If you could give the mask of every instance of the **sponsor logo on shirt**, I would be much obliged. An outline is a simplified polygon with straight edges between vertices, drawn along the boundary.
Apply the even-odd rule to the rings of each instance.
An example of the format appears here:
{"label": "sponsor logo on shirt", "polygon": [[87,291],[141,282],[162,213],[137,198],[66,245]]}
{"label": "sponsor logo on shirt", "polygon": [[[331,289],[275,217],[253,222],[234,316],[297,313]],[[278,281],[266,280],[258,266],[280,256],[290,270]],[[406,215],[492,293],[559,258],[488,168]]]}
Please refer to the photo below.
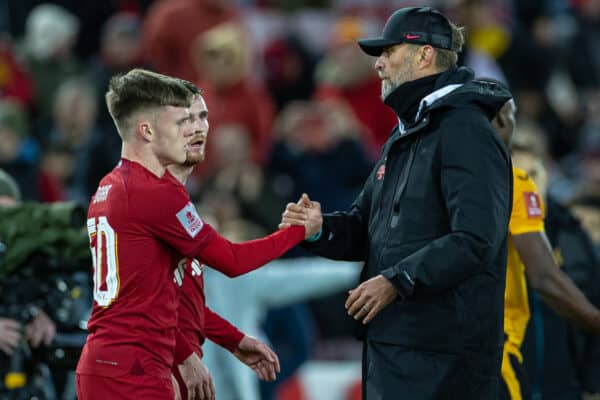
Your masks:
{"label": "sponsor logo on shirt", "polygon": [[101,202],[106,201],[108,196],[109,190],[111,189],[112,185],[108,184],[110,185],[99,186],[96,193],[94,197],[93,203],[95,204]]}
{"label": "sponsor logo on shirt", "polygon": [[176,216],[180,223],[189,235],[193,238],[199,233],[204,225],[195,208],[191,202],[189,202],[178,212],[177,212]]}
{"label": "sponsor logo on shirt", "polygon": [[542,217],[542,204],[538,193],[534,192],[524,192],[525,202],[527,214],[528,218],[538,218]]}

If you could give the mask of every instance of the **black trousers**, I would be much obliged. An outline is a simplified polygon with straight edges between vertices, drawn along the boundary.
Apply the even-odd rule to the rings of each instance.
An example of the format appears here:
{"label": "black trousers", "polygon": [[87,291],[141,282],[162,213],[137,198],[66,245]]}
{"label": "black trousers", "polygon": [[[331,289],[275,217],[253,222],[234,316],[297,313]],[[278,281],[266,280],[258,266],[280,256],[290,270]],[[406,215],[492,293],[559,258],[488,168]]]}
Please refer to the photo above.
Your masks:
{"label": "black trousers", "polygon": [[498,398],[500,375],[499,370],[496,376],[483,375],[460,356],[449,354],[414,350],[406,347],[380,343],[367,340],[363,348],[362,378],[363,386],[363,400],[494,400]]}

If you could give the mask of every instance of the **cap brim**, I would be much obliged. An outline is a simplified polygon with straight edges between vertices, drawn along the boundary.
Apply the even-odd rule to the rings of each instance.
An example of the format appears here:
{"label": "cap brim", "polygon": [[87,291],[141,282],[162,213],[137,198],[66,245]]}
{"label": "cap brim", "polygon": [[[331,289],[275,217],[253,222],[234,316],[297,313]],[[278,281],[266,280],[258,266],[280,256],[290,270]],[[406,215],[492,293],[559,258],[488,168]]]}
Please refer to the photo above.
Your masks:
{"label": "cap brim", "polygon": [[377,38],[363,39],[358,40],[358,43],[362,50],[368,55],[377,57],[380,56],[384,48],[392,46],[398,44],[400,42],[387,39],[380,37]]}

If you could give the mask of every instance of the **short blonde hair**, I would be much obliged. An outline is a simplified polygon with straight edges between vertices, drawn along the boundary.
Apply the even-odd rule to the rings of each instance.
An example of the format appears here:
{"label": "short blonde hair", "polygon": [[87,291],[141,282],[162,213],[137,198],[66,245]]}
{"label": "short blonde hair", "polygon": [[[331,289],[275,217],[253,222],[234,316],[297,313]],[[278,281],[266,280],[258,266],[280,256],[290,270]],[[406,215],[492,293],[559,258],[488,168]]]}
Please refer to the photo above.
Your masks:
{"label": "short blonde hair", "polygon": [[194,97],[200,93],[199,89],[188,81],[142,69],[134,69],[125,74],[114,76],[110,81],[108,90],[105,97],[108,109],[122,138],[126,137],[128,132],[130,119],[135,113],[165,106],[189,107]]}

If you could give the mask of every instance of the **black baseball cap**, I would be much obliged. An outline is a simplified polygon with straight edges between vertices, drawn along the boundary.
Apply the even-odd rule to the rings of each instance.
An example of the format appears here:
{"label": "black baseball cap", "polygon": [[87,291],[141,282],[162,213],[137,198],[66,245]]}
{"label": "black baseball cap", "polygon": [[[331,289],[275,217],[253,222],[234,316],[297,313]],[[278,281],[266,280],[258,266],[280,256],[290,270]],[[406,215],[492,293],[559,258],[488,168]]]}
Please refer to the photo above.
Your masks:
{"label": "black baseball cap", "polygon": [[384,48],[401,43],[427,44],[437,48],[452,50],[452,29],[450,23],[446,17],[438,11],[430,7],[406,7],[396,11],[390,16],[383,29],[381,37],[361,39],[358,42],[362,50],[369,55],[374,56],[380,56]]}

